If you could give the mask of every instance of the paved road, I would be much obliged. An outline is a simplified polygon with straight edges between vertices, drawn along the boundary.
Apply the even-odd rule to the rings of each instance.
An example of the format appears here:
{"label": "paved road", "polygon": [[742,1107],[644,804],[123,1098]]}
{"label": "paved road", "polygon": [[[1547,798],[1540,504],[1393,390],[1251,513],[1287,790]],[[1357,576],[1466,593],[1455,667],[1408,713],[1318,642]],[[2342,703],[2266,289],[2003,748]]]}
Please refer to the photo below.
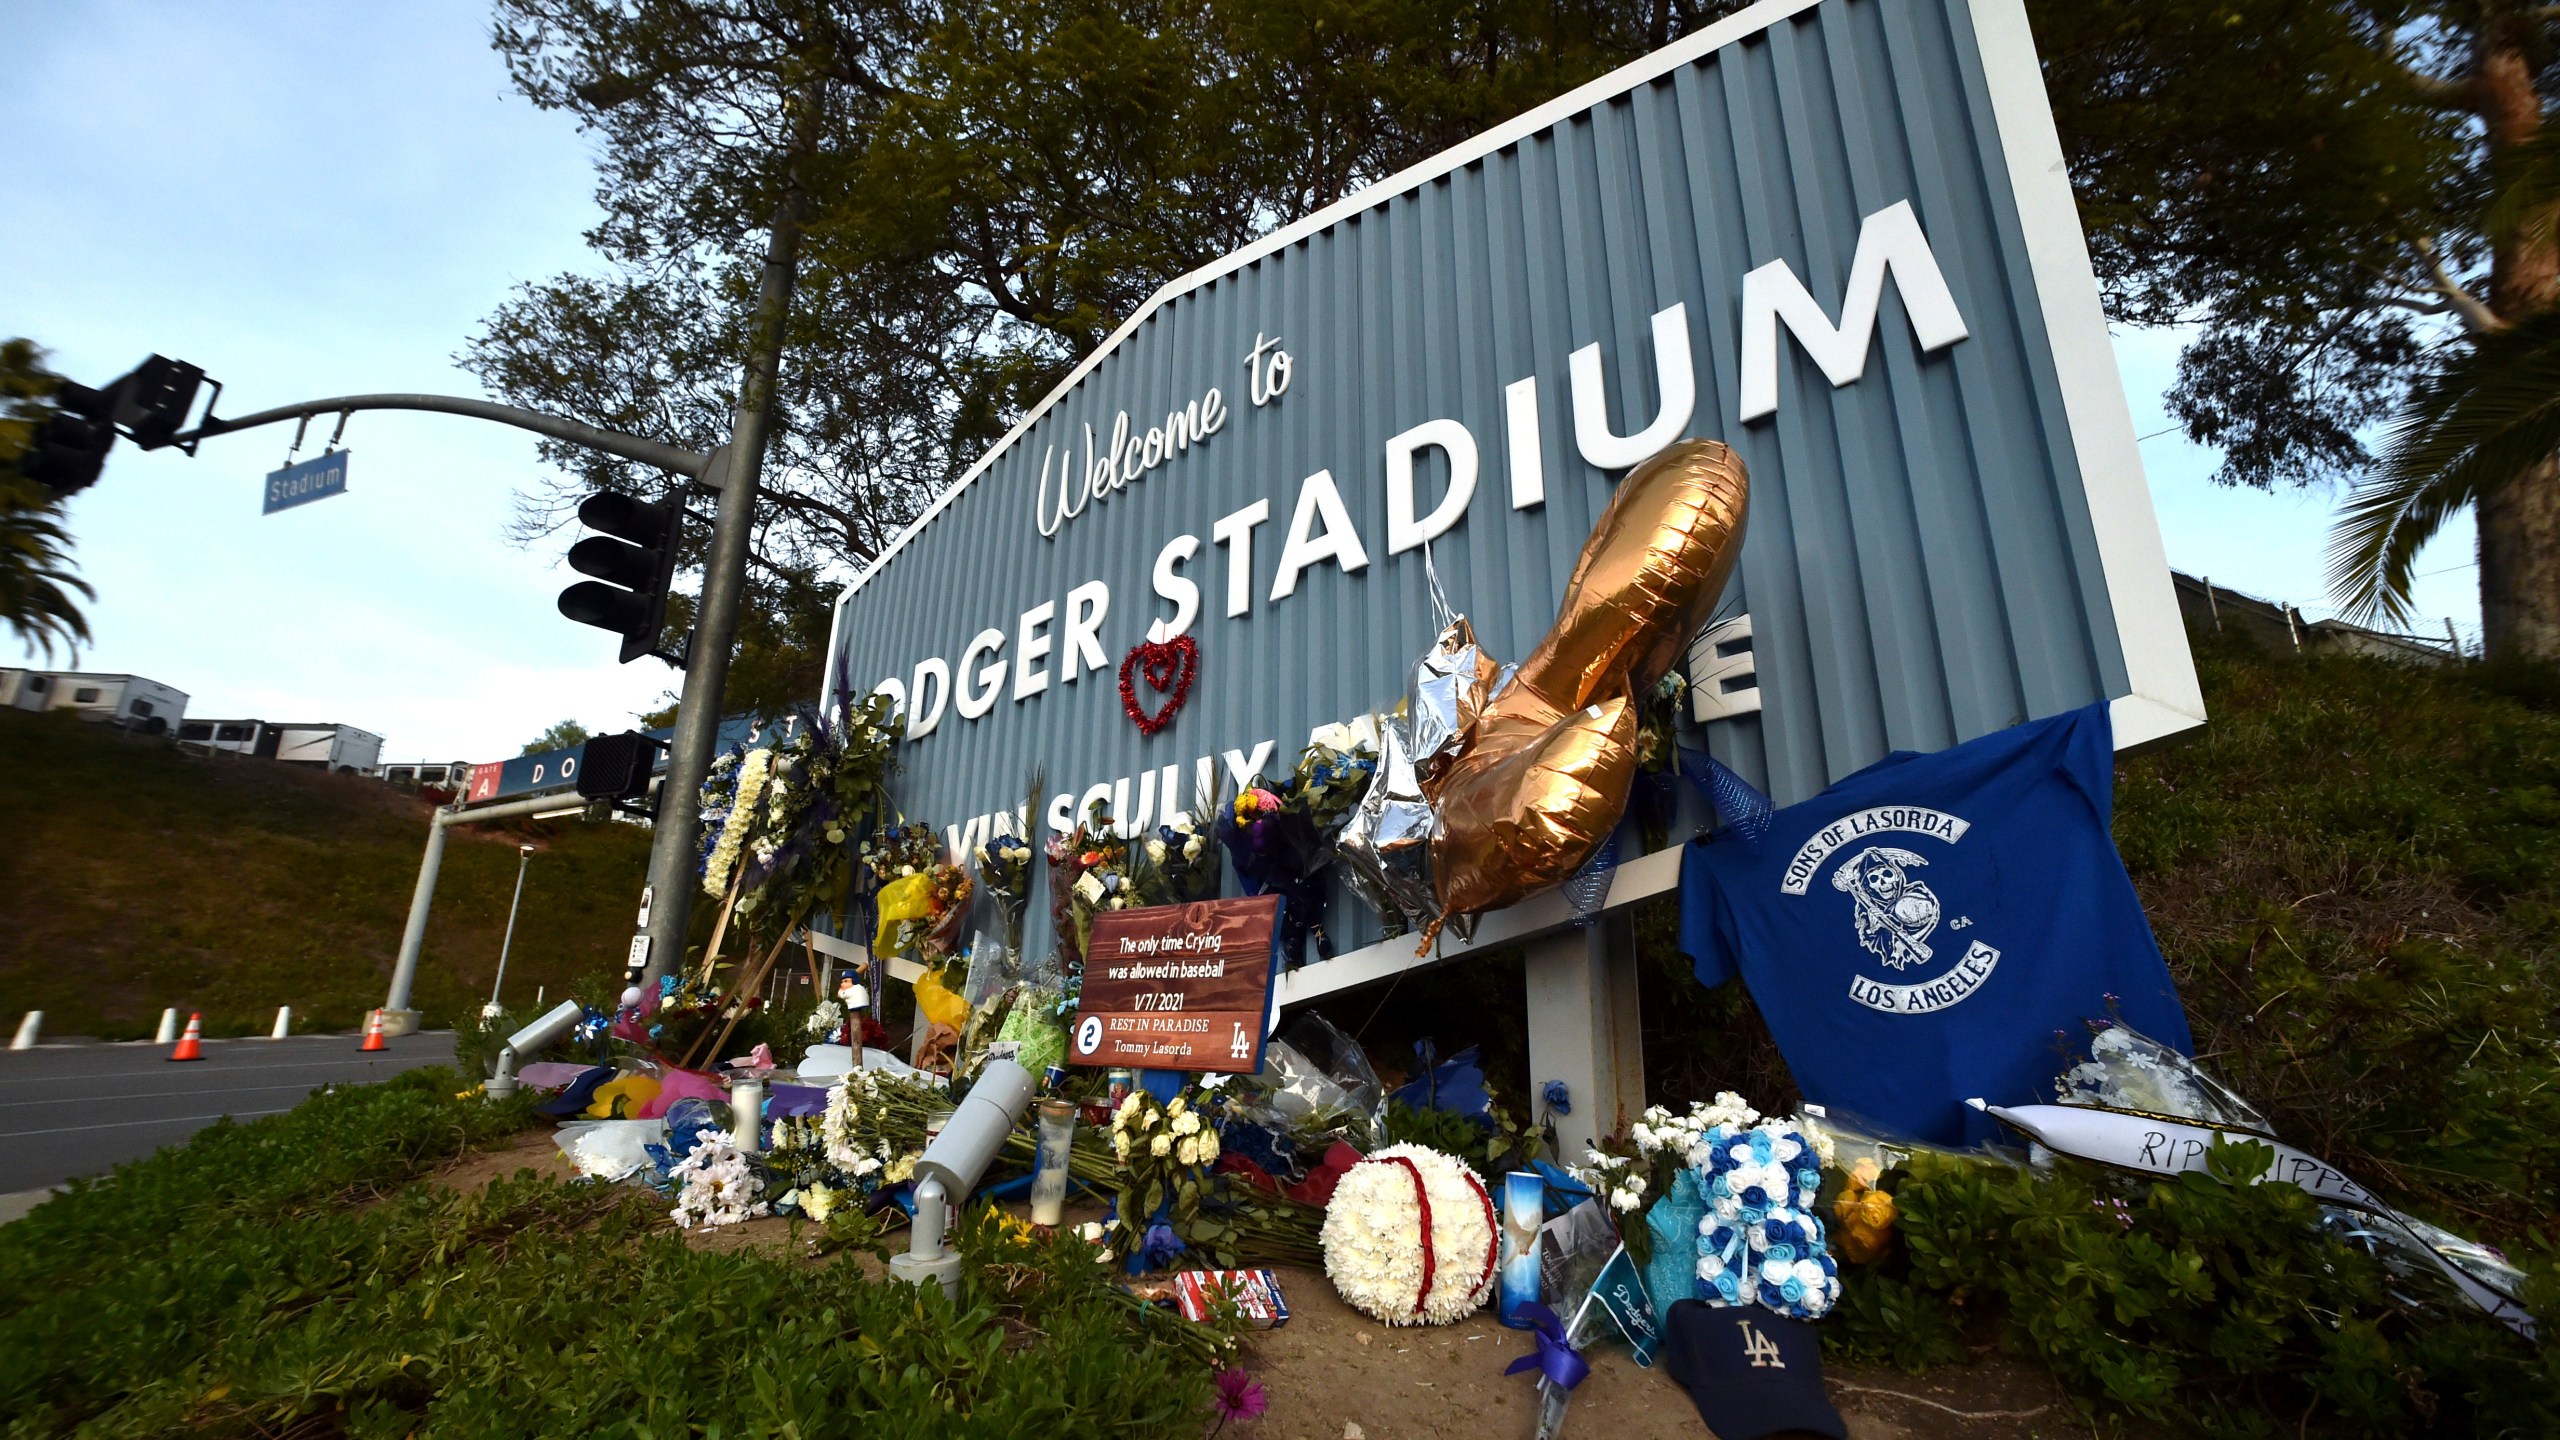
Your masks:
{"label": "paved road", "polygon": [[205,1041],[202,1062],[170,1063],[166,1047],[146,1043],[43,1046],[24,1052],[0,1052],[0,1196],[38,1190],[76,1176],[100,1173],[183,1140],[225,1114],[244,1119],[288,1110],[322,1084],[377,1081],[403,1070],[453,1062],[452,1032],[432,1032],[393,1038],[385,1052],[361,1053],[354,1035]]}

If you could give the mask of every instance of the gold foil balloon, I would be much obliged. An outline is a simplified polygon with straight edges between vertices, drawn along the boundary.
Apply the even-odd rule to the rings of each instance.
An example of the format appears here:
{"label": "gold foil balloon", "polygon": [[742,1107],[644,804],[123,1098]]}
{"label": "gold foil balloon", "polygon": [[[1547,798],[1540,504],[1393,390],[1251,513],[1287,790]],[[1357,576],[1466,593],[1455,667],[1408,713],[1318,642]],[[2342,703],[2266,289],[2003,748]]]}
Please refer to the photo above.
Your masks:
{"label": "gold foil balloon", "polygon": [[[1514,684],[1546,701],[1556,713],[1580,708],[1622,688],[1647,691],[1679,661],[1683,647],[1707,619],[1739,556],[1749,486],[1741,459],[1720,442],[1690,439],[1669,447],[1628,473],[1596,525],[1564,593],[1556,623],[1534,651],[1521,662]],[[1527,698],[1507,690],[1490,708],[1527,707]]]}
{"label": "gold foil balloon", "polygon": [[1686,642],[1704,625],[1739,558],[1749,486],[1741,459],[1720,442],[1688,439],[1646,460],[1623,479],[1584,547],[1550,632],[1478,713],[1457,744],[1458,757],[1422,778],[1441,820],[1432,851],[1434,887],[1442,912],[1422,936],[1424,948],[1451,919],[1506,906],[1571,876],[1597,849],[1623,815],[1636,765],[1636,697],[1648,692],[1679,660]]}
{"label": "gold foil balloon", "polygon": [[1433,849],[1435,887],[1445,917],[1476,914],[1504,906],[1568,877],[1615,827],[1625,808],[1636,764],[1637,709],[1631,696],[1619,696],[1572,713],[1481,765],[1472,750],[1442,790],[1440,832]]}

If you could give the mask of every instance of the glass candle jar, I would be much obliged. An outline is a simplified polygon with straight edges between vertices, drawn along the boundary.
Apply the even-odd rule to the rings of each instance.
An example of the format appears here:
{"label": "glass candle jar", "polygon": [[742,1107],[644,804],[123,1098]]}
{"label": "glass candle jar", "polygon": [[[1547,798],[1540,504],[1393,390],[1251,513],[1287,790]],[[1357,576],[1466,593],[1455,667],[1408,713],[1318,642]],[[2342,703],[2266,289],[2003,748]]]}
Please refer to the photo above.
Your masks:
{"label": "glass candle jar", "polygon": [[1077,1111],[1068,1101],[1053,1099],[1041,1101],[1038,1107],[1038,1144],[1036,1168],[1030,1196],[1031,1218],[1034,1224],[1051,1227],[1062,1224]]}

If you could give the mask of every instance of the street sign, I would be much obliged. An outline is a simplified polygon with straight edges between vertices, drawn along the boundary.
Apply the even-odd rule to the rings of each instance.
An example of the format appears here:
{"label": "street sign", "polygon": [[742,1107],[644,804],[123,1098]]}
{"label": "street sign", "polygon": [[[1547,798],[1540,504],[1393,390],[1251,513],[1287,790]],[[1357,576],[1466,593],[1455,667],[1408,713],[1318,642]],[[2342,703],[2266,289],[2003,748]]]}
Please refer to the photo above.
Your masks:
{"label": "street sign", "polygon": [[1259,1070],[1262,1041],[1267,1034],[1279,896],[1263,896],[1105,912],[1094,917],[1078,1014],[1071,1032],[1071,1064],[1245,1073]]}
{"label": "street sign", "polygon": [[346,492],[349,451],[334,450],[313,459],[284,467],[266,476],[262,513],[271,514]]}

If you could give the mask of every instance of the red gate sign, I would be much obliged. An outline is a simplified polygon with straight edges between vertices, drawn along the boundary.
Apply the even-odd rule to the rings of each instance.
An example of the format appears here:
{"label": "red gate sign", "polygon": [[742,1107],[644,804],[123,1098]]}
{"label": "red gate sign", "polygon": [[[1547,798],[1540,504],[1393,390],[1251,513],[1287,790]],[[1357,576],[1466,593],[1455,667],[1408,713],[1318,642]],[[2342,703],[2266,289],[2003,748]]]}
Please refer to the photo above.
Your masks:
{"label": "red gate sign", "polygon": [[1086,953],[1081,1001],[1070,1039],[1068,1061],[1078,1065],[1250,1073],[1258,1069],[1270,1003],[1273,948],[1280,898],[1264,896],[1106,912],[1095,917]]}

